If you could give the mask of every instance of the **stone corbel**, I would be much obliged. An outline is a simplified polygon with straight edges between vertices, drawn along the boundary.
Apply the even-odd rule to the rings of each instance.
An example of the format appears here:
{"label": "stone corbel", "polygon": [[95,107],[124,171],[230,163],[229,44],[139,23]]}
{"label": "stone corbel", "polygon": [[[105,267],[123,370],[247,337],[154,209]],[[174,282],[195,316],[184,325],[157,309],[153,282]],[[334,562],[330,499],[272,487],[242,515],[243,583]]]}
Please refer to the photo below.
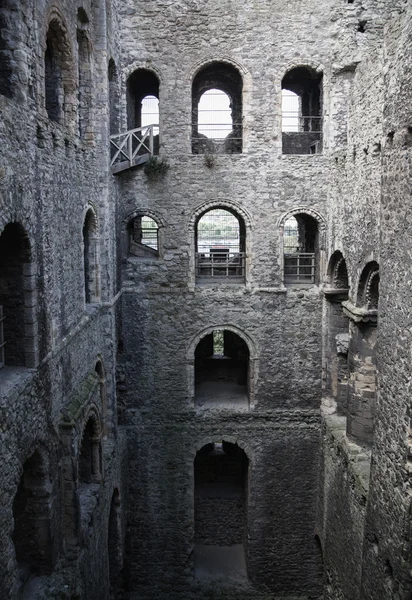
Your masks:
{"label": "stone corbel", "polygon": [[332,302],[341,302],[347,300],[349,291],[349,289],[345,288],[339,288],[325,287],[323,290],[324,295],[326,299]]}
{"label": "stone corbel", "polygon": [[348,300],[342,302],[342,306],[344,314],[355,323],[377,323],[378,315],[377,309],[369,309],[366,307],[358,307]]}

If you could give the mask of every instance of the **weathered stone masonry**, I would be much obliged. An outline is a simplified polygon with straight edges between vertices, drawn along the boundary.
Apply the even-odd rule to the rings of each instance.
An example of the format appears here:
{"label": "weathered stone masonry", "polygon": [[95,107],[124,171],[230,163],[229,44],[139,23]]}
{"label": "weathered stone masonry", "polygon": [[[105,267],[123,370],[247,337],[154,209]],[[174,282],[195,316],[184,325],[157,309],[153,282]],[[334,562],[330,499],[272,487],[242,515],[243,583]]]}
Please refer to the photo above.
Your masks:
{"label": "weathered stone masonry", "polygon": [[[154,600],[204,598],[366,600],[408,600],[411,594],[410,458],[411,454],[410,374],[410,68],[411,3],[407,0],[357,0],[229,2],[223,1],[58,0],[4,0],[0,9],[0,302],[5,317],[0,338],[0,427],[2,508],[0,512],[0,597],[9,598],[100,600],[118,598]],[[142,100],[149,95],[159,100],[159,131],[152,144],[157,160],[129,169],[122,154],[116,176],[112,174],[110,136],[143,125]],[[226,139],[209,140],[202,131],[198,102],[204,91],[220,89],[230,100],[231,122]],[[217,208],[238,222],[238,242],[229,242],[209,224]],[[300,114],[295,130],[286,130],[281,89],[297,95]],[[215,238],[199,244],[202,218]]]}

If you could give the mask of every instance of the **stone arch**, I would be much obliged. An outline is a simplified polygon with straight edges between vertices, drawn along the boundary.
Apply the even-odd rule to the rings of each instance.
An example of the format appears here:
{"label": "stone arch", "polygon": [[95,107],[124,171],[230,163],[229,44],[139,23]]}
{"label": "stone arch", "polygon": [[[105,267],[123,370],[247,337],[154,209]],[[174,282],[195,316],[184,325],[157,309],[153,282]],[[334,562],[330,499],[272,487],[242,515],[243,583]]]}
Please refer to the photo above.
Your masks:
{"label": "stone arch", "polygon": [[[129,73],[126,79],[126,106],[127,128],[129,130],[144,127],[148,125],[154,125],[153,131],[154,137],[154,153],[157,154],[159,150],[159,131],[161,114],[160,110],[161,104],[161,81],[157,74],[157,71],[151,65],[147,67],[139,67]],[[150,113],[150,122],[146,122]]]}
{"label": "stone arch", "polygon": [[89,204],[86,209],[84,216],[83,223],[82,237],[84,285],[84,295],[86,304],[97,303],[100,301],[100,255],[99,232],[97,214],[93,205]]}
{"label": "stone arch", "polygon": [[76,81],[73,54],[69,32],[64,18],[57,8],[53,7],[49,13],[43,37],[44,73],[41,79],[44,83],[44,91],[41,95],[44,99],[45,115],[51,120],[74,129],[74,125],[76,113]]}
{"label": "stone arch", "polygon": [[314,282],[316,286],[321,280],[324,272],[325,254],[326,232],[326,222],[323,216],[315,210],[306,206],[301,207],[297,207],[286,212],[278,219],[277,224],[279,231],[279,253],[280,251],[279,261],[281,272],[285,274],[285,256],[284,233],[285,223],[292,217],[306,216],[317,222],[317,239],[315,242],[315,277]]}
{"label": "stone arch", "polygon": [[[163,257],[165,222],[163,218],[155,211],[148,208],[140,208],[131,212],[123,219],[122,236],[122,244],[123,254],[126,256],[130,254],[131,234],[131,226],[135,220],[144,217],[148,217],[156,223],[157,227],[157,252],[149,255],[146,257],[163,258]],[[140,256],[144,256],[143,252]],[[140,255],[138,252],[136,256]]]}
{"label": "stone arch", "polygon": [[[222,60],[208,61],[198,68],[192,79],[191,85],[192,105],[192,154],[217,153],[236,154],[242,152],[243,138],[243,74],[232,61]],[[215,128],[203,124],[215,122],[210,120],[210,108],[201,108],[203,95],[208,93],[218,94],[225,97],[227,104],[225,111],[225,122],[214,136]]]}
{"label": "stone arch", "polygon": [[77,12],[77,91],[78,111],[77,111],[79,135],[89,143],[93,141],[92,122],[92,86],[93,82],[92,75],[92,44],[89,31],[89,18],[85,10],[80,7]]}
{"label": "stone arch", "polygon": [[79,481],[85,484],[94,483],[100,483],[102,478],[102,456],[101,439],[102,427],[98,409],[94,406],[91,406],[87,414],[87,417],[84,422],[80,438],[78,457],[79,464],[78,469],[79,477]]}
{"label": "stone arch", "polygon": [[214,200],[203,203],[194,210],[188,224],[188,231],[190,238],[189,273],[189,287],[195,287],[196,281],[196,229],[199,219],[206,213],[211,210],[220,208],[228,211],[235,215],[239,222],[243,222],[244,230],[244,282],[247,288],[251,286],[252,252],[251,254],[252,241],[251,237],[252,225],[252,220],[249,212],[232,200],[224,200],[222,201]]}
{"label": "stone arch", "polygon": [[0,320],[0,365],[35,367],[38,362],[38,340],[36,294],[36,266],[33,254],[33,247],[25,227],[18,220],[0,224]]}
{"label": "stone arch", "polygon": [[221,435],[216,434],[212,436],[208,435],[199,439],[195,442],[194,446],[190,448],[188,452],[191,462],[193,462],[195,458],[198,451],[209,444],[213,444],[222,440],[232,444],[237,445],[244,451],[250,463],[253,464],[255,460],[255,453],[251,445],[243,440],[229,434]]}
{"label": "stone arch", "polygon": [[247,346],[249,353],[248,376],[248,403],[250,408],[255,406],[255,391],[258,375],[258,362],[256,345],[249,335],[235,325],[226,323],[227,324],[218,324],[206,327],[196,334],[187,347],[186,357],[188,389],[188,394],[191,404],[195,404],[195,354],[197,346],[202,339],[211,334],[216,330],[221,330],[230,332],[238,336]]}
{"label": "stone arch", "polygon": [[51,499],[52,487],[50,479],[50,469],[48,456],[46,450],[40,446],[31,453],[22,466],[19,482],[13,502],[13,512],[14,526],[12,535],[15,551],[18,573],[18,586],[21,590],[31,577],[48,575],[52,572],[54,565],[54,541],[52,536],[51,517]]}
{"label": "stone arch", "polygon": [[364,307],[373,310],[378,310],[379,292],[379,264],[373,260],[368,262],[363,269],[359,278],[357,289],[356,303],[358,307]]}
{"label": "stone arch", "polygon": [[333,289],[349,289],[349,279],[347,267],[346,260],[344,256],[340,250],[335,250],[331,256],[328,263],[327,272],[327,282],[329,286]]}

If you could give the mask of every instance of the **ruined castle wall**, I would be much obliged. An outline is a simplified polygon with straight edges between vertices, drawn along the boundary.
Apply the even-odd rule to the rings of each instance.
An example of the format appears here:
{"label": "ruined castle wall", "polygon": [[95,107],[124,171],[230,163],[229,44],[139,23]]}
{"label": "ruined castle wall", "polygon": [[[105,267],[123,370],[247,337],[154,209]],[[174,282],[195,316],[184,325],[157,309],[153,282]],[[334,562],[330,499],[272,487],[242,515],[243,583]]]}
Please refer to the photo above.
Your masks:
{"label": "ruined castle wall", "polygon": [[[77,490],[77,464],[83,425],[92,404],[113,435],[116,425],[114,370],[114,349],[116,342],[113,311],[110,306],[113,295],[115,270],[113,266],[114,240],[113,232],[114,211],[108,200],[107,185],[108,157],[106,55],[101,33],[103,3],[85,2],[82,6],[90,21],[84,25],[92,47],[90,68],[93,84],[87,91],[91,107],[89,127],[81,140],[78,133],[76,111],[77,46],[76,35],[78,5],[71,1],[55,2],[52,8],[44,2],[2,3],[0,24],[2,40],[6,30],[15,41],[6,93],[0,95],[0,141],[2,148],[0,163],[0,232],[10,222],[21,223],[28,235],[32,260],[25,273],[32,289],[31,305],[25,307],[32,320],[27,326],[34,351],[30,369],[26,367],[6,367],[0,371],[3,509],[1,519],[1,595],[11,599],[17,597],[19,584],[13,542],[13,501],[25,461],[37,449],[42,447],[47,460],[51,494],[50,533],[53,543],[54,571],[42,580],[33,596],[52,598],[54,593],[83,594],[84,581],[77,574],[80,540],[74,552],[66,537],[68,521],[77,529],[76,513],[79,509]],[[108,595],[106,545],[107,520],[113,484],[122,486],[120,464],[107,439],[102,441],[103,449],[102,463],[108,477],[97,493],[100,511],[95,520],[103,525],[92,530],[83,553],[84,564],[90,564],[90,571],[82,574],[89,581],[87,597],[104,598]],[[67,63],[66,124],[50,121],[45,110],[44,73],[45,40],[48,21],[54,19],[60,23],[64,36],[59,38]],[[93,206],[97,216],[97,237],[107,240],[99,248],[100,296],[108,305],[85,309],[82,232],[87,205]],[[98,359],[103,362],[108,408],[102,406],[95,366]],[[60,428],[63,411],[72,409],[76,405],[70,430]],[[66,503],[71,494],[73,512],[69,512]],[[94,550],[98,545],[104,549],[99,556]],[[88,377],[93,387],[84,386]]]}

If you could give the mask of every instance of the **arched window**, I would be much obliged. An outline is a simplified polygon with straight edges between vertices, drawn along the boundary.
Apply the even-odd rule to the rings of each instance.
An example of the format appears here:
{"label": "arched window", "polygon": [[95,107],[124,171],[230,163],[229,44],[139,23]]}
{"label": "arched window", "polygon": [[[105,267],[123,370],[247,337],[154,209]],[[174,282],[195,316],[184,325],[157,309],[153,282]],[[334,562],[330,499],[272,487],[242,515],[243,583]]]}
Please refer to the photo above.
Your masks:
{"label": "arched window", "polygon": [[322,152],[322,103],[323,99],[322,82],[322,74],[309,67],[297,67],[287,72],[282,81],[282,154],[313,154]]}
{"label": "arched window", "polygon": [[61,22],[56,18],[50,22],[46,38],[46,46],[44,58],[45,74],[45,106],[49,119],[62,125],[69,124],[73,115],[73,109],[71,95],[74,89],[74,79],[72,71],[72,54],[66,33],[62,26]]}
{"label": "arched window", "polygon": [[338,413],[347,415],[348,381],[349,374],[348,367],[349,321],[342,307],[342,301],[348,300],[349,284],[346,262],[341,252],[337,251],[332,254],[328,268],[327,285],[324,290],[326,301],[326,318],[327,326],[324,349],[325,379],[325,394],[335,400]]}
{"label": "arched window", "polygon": [[229,64],[221,62],[213,62],[199,70],[193,81],[192,88],[192,152],[196,154],[203,153],[242,153],[242,97],[243,83],[241,75],[236,68]]}
{"label": "arched window", "polygon": [[81,445],[79,457],[79,482],[84,484],[95,483],[100,483],[101,479],[101,434],[100,425],[97,416],[92,415],[87,422],[81,442]]}
{"label": "arched window", "polygon": [[152,218],[146,215],[141,215],[133,218],[128,224],[129,250],[129,254],[133,256],[145,258],[157,258],[159,255],[159,240],[158,236],[159,232],[159,228],[157,222]]}
{"label": "arched window", "polygon": [[239,336],[230,330],[216,329],[199,341],[195,351],[195,406],[206,408],[220,407],[233,408],[248,408],[249,404],[250,370],[249,366],[250,358],[248,344]]}
{"label": "arched window", "polygon": [[119,490],[116,488],[113,492],[111,501],[108,528],[108,546],[109,572],[109,577],[110,587],[113,592],[120,588],[123,565],[123,549],[121,523],[121,506]]}
{"label": "arched window", "polygon": [[91,111],[92,89],[91,54],[90,40],[87,31],[89,20],[83,8],[78,8],[78,15],[77,40],[78,54],[78,119],[79,133],[81,137],[85,137],[87,133],[90,140],[91,136],[91,131],[87,129],[91,127]]}
{"label": "arched window", "polygon": [[99,242],[96,216],[92,209],[89,209],[86,214],[83,229],[83,243],[84,265],[84,278],[85,300],[86,304],[95,303],[99,302],[100,298],[99,263]]}
{"label": "arched window", "polygon": [[373,442],[374,421],[377,386],[377,336],[379,292],[379,266],[377,262],[371,260],[364,268],[359,279],[356,308],[349,302],[343,304],[346,313],[351,320],[348,360],[350,371],[349,385],[347,431],[348,435],[359,441],[369,444]]}
{"label": "arched window", "polygon": [[109,114],[110,134],[114,135],[118,133],[120,121],[119,116],[119,91],[118,87],[119,85],[117,68],[113,59],[111,58],[108,65],[108,88],[109,110]]}
{"label": "arched window", "polygon": [[[30,270],[31,258],[29,240],[23,228],[18,223],[9,223],[5,228],[0,236],[0,368],[5,365],[34,367],[36,362],[34,344],[36,318],[34,312],[29,309],[33,306],[33,297],[35,284],[34,275]],[[29,332],[29,322],[31,326],[31,332]]]}
{"label": "arched window", "polygon": [[196,280],[204,282],[227,281],[233,283],[243,283],[245,279],[245,248],[246,238],[244,220],[232,211],[224,208],[216,208],[207,211],[200,216],[196,224],[195,233],[196,259]]}
{"label": "arched window", "polygon": [[12,536],[16,555],[20,584],[22,588],[32,577],[51,574],[53,567],[53,544],[51,534],[51,517],[50,513],[51,501],[51,485],[47,466],[41,452],[37,451],[24,463],[23,472],[13,503],[13,512],[14,528]]}
{"label": "arched window", "polygon": [[372,261],[366,265],[362,273],[359,281],[357,299],[357,305],[360,307],[364,307],[371,310],[378,310],[379,294],[379,265],[374,261]]}
{"label": "arched window", "polygon": [[138,69],[129,76],[127,83],[127,113],[128,129],[145,128],[153,124],[154,146],[154,152],[157,153],[159,146],[159,81],[156,75],[151,71],[144,69]]}
{"label": "arched window", "polygon": [[313,217],[304,213],[298,213],[288,217],[283,226],[284,275],[284,284],[313,284],[317,282],[319,278],[318,221]]}
{"label": "arched window", "polygon": [[104,435],[107,435],[108,425],[107,421],[108,417],[107,412],[107,398],[106,383],[105,374],[102,362],[100,360],[96,362],[95,371],[99,381],[99,387],[101,406],[102,415],[103,423],[103,431]]}
{"label": "arched window", "polygon": [[194,461],[194,478],[195,482],[194,497],[195,543],[195,574],[196,578],[223,579],[235,571],[237,577],[246,580],[247,576],[246,560],[247,552],[248,508],[248,459],[244,451],[237,445],[223,441],[208,444],[198,451]]}

